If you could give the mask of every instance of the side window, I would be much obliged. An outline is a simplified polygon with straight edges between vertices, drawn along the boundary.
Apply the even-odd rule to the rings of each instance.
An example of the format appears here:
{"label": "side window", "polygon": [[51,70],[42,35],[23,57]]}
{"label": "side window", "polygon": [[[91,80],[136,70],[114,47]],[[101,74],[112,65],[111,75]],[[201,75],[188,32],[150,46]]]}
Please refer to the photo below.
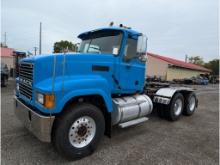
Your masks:
{"label": "side window", "polygon": [[125,49],[125,53],[126,59],[131,59],[137,57],[137,51],[136,53],[137,49],[137,40],[130,37],[129,37],[127,41],[127,43]]}

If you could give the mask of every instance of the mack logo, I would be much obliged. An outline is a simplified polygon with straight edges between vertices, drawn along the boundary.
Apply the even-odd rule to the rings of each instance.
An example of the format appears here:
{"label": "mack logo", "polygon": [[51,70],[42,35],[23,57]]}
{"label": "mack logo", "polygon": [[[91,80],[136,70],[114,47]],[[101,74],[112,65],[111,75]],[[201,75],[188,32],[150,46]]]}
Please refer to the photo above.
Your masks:
{"label": "mack logo", "polygon": [[30,87],[32,87],[32,81],[31,81],[27,79],[20,78],[20,81],[21,83]]}

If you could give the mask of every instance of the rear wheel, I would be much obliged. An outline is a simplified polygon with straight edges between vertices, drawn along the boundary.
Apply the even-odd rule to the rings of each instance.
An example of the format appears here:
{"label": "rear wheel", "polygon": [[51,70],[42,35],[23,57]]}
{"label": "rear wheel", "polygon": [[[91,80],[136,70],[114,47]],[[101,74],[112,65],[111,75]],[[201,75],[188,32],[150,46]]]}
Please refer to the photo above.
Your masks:
{"label": "rear wheel", "polygon": [[185,102],[185,104],[183,112],[184,115],[188,116],[192,115],[195,111],[196,110],[197,100],[196,96],[194,92],[189,93],[191,94],[186,95]]}
{"label": "rear wheel", "polygon": [[182,113],[184,106],[184,98],[182,94],[180,93],[176,93],[173,97],[170,104],[167,107],[166,111],[166,115],[167,119],[172,120],[170,121],[175,121],[179,119]]}
{"label": "rear wheel", "polygon": [[56,125],[57,125],[54,131],[53,143],[54,143],[57,150],[62,154],[72,159],[78,159],[86,156],[91,154],[96,148],[101,138],[103,137],[104,133],[105,123],[103,115],[101,111],[96,107],[90,104],[82,104],[73,107],[71,106],[68,108],[66,113],[58,119]]}

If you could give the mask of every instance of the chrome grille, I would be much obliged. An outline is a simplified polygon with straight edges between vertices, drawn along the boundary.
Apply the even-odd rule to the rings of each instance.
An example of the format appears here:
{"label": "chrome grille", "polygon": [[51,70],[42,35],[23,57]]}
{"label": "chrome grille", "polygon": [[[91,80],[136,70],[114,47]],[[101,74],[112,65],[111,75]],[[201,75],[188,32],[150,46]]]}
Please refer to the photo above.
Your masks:
{"label": "chrome grille", "polygon": [[32,91],[33,75],[33,64],[31,63],[26,63],[22,62],[21,64],[20,62],[19,69],[19,90],[20,94],[21,94],[28,98],[28,99],[32,99]]}

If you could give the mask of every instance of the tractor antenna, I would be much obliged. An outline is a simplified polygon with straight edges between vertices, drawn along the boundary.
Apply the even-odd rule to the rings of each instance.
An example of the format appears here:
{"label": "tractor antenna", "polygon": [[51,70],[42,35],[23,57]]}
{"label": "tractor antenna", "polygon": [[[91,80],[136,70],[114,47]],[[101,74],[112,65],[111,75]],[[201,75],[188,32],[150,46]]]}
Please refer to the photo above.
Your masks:
{"label": "tractor antenna", "polygon": [[112,22],[110,22],[109,26],[113,26],[114,24],[113,20]]}

